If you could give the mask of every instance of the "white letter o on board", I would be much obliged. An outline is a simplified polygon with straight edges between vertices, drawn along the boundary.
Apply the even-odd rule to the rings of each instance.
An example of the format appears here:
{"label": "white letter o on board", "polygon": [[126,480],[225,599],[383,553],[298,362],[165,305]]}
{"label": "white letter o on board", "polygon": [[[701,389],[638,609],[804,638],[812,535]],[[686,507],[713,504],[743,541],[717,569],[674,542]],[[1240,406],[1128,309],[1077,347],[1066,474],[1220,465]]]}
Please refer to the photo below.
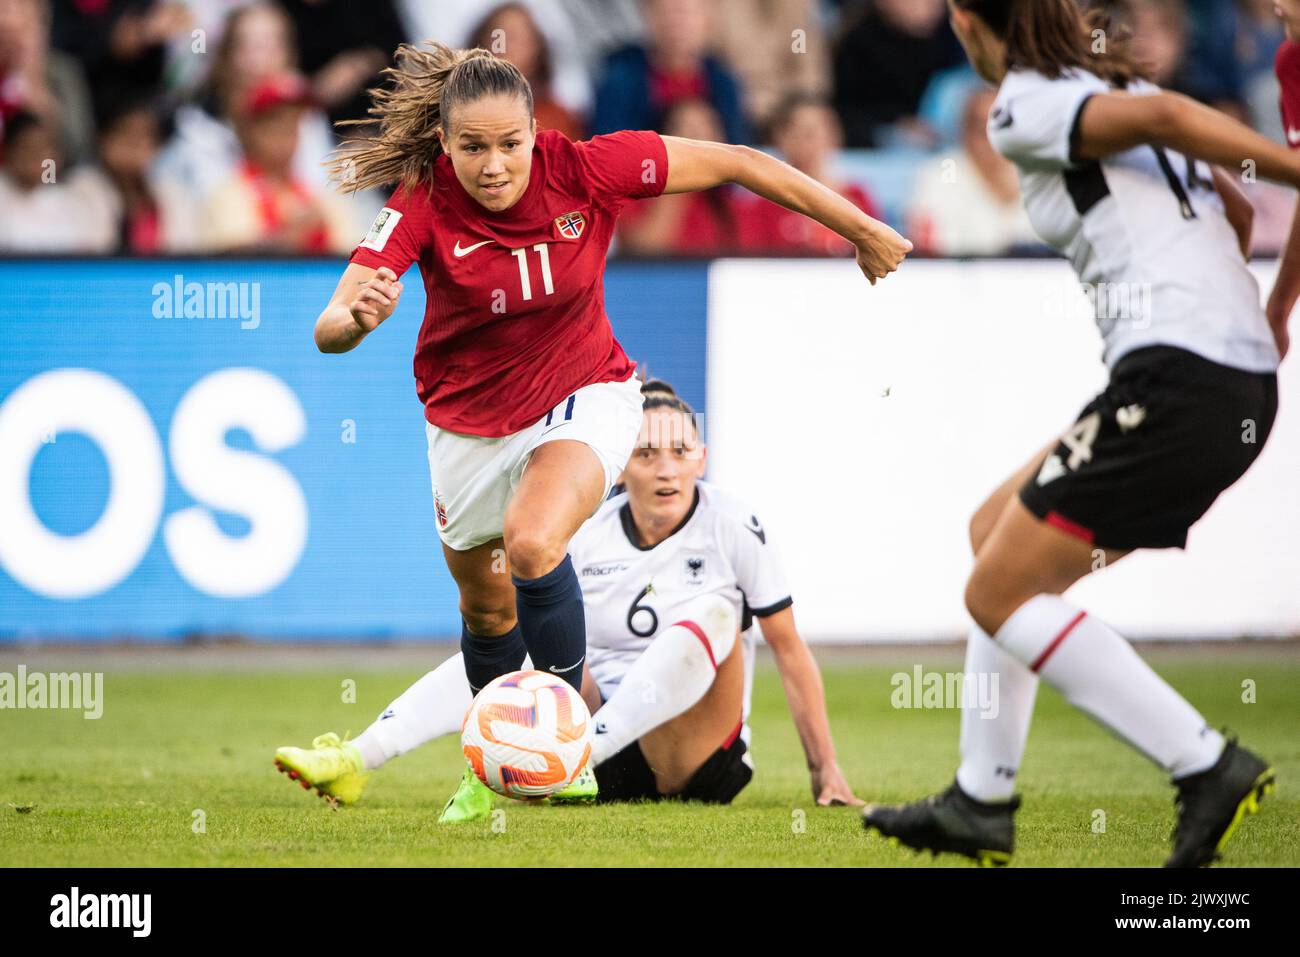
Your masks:
{"label": "white letter o on board", "polygon": [[[60,369],[38,374],[21,385],[0,406],[0,532],[0,564],[17,582],[44,596],[65,599],[84,598],[106,591],[127,577],[140,562],[154,538],[164,505],[165,463],[160,441],[148,412],[132,392],[110,376],[89,369]],[[72,537],[55,533],[43,524],[32,507],[28,491],[32,464],[49,430],[84,433],[98,445],[109,464],[110,488],[107,505],[93,527]]]}

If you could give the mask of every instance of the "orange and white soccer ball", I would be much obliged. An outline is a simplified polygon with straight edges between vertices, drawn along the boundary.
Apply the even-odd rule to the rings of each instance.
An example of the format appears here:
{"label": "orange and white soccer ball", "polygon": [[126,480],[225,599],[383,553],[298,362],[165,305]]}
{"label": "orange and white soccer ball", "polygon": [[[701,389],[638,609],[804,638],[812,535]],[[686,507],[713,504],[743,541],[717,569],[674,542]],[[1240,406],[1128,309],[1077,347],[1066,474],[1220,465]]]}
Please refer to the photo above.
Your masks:
{"label": "orange and white soccer ball", "polygon": [[495,679],[480,691],[467,711],[462,730],[462,750],[478,778],[493,791],[511,798],[541,798],[567,787],[586,765],[590,755],[592,729],[589,711],[580,694],[561,678],[536,670],[515,672]]}

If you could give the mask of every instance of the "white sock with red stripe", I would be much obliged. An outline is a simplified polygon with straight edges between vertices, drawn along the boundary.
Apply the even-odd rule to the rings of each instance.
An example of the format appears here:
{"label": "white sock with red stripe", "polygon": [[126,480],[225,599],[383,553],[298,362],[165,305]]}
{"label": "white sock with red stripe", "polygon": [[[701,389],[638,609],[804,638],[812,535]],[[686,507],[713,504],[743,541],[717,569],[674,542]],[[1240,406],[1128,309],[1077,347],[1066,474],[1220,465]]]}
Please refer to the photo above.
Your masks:
{"label": "white sock with red stripe", "polygon": [[[362,734],[351,742],[360,751],[367,771],[376,768],[390,760],[442,735],[460,731],[464,716],[473,698],[464,669],[463,655],[457,653],[432,671],[428,672],[390,704]],[[530,667],[526,659],[524,667]]]}
{"label": "white sock with red stripe", "polygon": [[717,595],[705,595],[692,600],[673,612],[677,622],[662,630],[630,667],[614,693],[596,714],[591,758],[592,766],[599,765],[648,732],[686,711],[701,700],[713,683],[718,665],[730,655],[735,644],[738,624],[735,609],[728,600]]}
{"label": "white sock with red stripe", "polygon": [[1005,803],[1013,797],[1016,777],[1023,756],[1036,698],[1039,677],[997,644],[976,625],[968,638],[965,663],[965,680],[979,687],[981,680],[997,690],[993,708],[983,709],[974,705],[962,709],[960,744],[961,764],[957,772],[957,781],[966,794],[984,803]]}
{"label": "white sock with red stripe", "polygon": [[1177,778],[1213,766],[1224,748],[1223,736],[1208,726],[1203,717],[1139,657],[1134,648],[1109,626],[1054,595],[1041,594],[1027,601],[1005,622],[995,637],[999,645],[1063,694],[1067,700],[1102,723]]}

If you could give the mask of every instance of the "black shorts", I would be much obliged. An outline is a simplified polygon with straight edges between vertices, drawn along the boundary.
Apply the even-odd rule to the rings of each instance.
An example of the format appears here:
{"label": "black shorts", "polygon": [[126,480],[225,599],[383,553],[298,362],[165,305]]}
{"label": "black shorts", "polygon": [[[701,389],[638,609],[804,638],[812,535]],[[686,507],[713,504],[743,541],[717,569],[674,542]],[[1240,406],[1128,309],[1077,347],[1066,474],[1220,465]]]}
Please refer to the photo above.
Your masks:
{"label": "black shorts", "polygon": [[1137,350],[1119,360],[1105,390],[1086,406],[1073,427],[1020,490],[1020,500],[1035,516],[1102,548],[1117,549],[1185,547],[1188,528],[1202,517],[1221,492],[1238,480],[1255,461],[1271,431],[1278,407],[1277,375],[1243,371],[1215,363],[1183,349],[1158,345]]}
{"label": "black shorts", "polygon": [[729,804],[752,779],[753,770],[744,759],[748,747],[738,735],[728,746],[718,748],[695,772],[679,794],[669,795],[659,794],[653,772],[647,762],[638,742],[634,742],[594,769],[598,786],[598,803],[644,800],[692,800],[716,804]]}

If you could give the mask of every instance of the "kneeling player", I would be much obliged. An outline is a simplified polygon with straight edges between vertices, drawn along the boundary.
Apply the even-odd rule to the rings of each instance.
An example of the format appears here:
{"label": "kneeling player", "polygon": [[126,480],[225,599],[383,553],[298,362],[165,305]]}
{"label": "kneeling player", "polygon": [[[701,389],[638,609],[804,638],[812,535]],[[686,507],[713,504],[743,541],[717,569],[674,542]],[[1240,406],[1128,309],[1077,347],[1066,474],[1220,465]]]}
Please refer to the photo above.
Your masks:
{"label": "kneeling player", "polygon": [[[643,385],[645,415],[639,443],[624,473],[625,488],[582,527],[570,546],[586,605],[588,654],[582,692],[594,714],[593,775],[587,774],[559,798],[610,800],[677,798],[728,804],[752,778],[748,716],[756,649],[755,618],[774,653],[811,770],[813,792],[819,804],[857,803],[836,762],[817,665],[795,628],[789,593],[765,532],[755,516],[730,496],[700,480],[705,457],[690,408],[664,383]],[[276,765],[325,796],[349,804],[360,796],[367,771],[433,738],[458,730],[472,697],[457,655],[408,688],[357,740],[341,744],[333,734],[317,738],[315,749],[281,748]],[[469,770],[439,820],[450,823],[487,817],[492,795]]]}

